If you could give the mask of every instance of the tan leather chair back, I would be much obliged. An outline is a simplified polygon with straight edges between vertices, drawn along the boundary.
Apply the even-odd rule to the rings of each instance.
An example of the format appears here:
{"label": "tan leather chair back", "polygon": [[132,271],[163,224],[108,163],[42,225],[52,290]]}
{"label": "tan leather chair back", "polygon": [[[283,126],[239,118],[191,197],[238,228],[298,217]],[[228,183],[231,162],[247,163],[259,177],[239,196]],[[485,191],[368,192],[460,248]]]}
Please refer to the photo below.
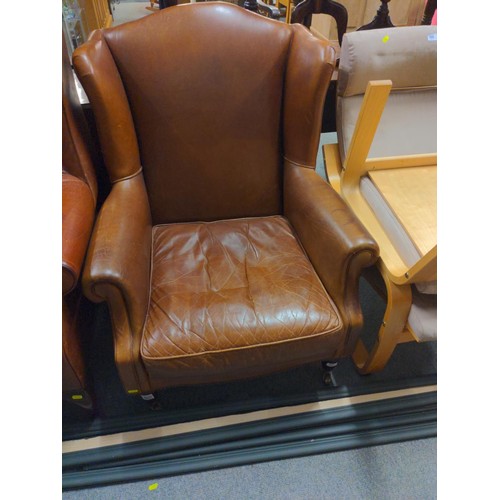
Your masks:
{"label": "tan leather chair back", "polygon": [[[150,203],[153,224],[181,221],[209,220],[278,214],[282,212],[282,172],[283,156],[282,133],[284,91],[293,36],[297,28],[273,21],[228,4],[211,2],[169,8],[135,22],[95,32],[84,49],[75,51],[75,66],[93,105],[106,163],[111,179],[116,181],[143,173]],[[310,35],[299,33],[296,38]]]}

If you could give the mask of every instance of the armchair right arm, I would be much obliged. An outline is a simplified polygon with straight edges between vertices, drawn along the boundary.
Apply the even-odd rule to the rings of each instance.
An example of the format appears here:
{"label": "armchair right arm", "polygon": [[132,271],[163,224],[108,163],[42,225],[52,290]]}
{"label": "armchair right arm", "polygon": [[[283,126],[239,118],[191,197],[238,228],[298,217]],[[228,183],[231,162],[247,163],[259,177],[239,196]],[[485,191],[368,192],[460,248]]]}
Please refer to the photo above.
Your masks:
{"label": "armchair right arm", "polygon": [[342,353],[337,353],[338,356],[349,355],[353,352],[358,332],[362,325],[362,316],[359,303],[358,290],[359,279],[363,269],[374,264],[379,256],[378,245],[347,205],[328,183],[323,180],[313,169],[285,162],[284,213],[293,226],[307,254],[326,289],[338,307],[346,328],[346,339]]}

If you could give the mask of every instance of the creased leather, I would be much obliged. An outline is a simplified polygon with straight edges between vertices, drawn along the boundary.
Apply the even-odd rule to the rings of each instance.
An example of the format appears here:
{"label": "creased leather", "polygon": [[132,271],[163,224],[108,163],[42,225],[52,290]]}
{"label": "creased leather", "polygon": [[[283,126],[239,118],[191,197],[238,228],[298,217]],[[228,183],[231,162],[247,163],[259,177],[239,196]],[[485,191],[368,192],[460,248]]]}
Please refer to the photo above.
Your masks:
{"label": "creased leather", "polygon": [[[251,350],[246,361],[240,361],[241,371],[257,363],[262,367],[275,365],[268,348],[272,344],[290,344],[282,348],[294,352],[293,342],[299,340],[301,357],[309,358],[317,353],[309,351],[307,339],[318,336],[335,337],[330,341],[331,353],[341,337],[343,326],[336,308],[315,272],[286,219],[280,216],[271,217],[239,219],[205,223],[175,224],[155,226],[153,230],[153,263],[150,305],[143,336],[141,352],[147,366],[159,361],[166,369],[177,366],[176,359],[182,364],[184,372],[177,377],[189,381],[190,367],[199,367],[201,363],[208,374],[231,364],[235,350]],[[288,361],[282,353],[282,362]],[[325,349],[329,339],[324,339]]]}
{"label": "creased leather", "polygon": [[324,285],[337,306],[346,325],[351,325],[353,330],[347,334],[343,355],[351,354],[354,346],[354,337],[362,324],[361,312],[359,308],[358,291],[359,276],[363,268],[374,264],[378,257],[379,251],[377,244],[352,211],[330,185],[313,170],[285,163],[284,186],[284,213],[291,223]]}

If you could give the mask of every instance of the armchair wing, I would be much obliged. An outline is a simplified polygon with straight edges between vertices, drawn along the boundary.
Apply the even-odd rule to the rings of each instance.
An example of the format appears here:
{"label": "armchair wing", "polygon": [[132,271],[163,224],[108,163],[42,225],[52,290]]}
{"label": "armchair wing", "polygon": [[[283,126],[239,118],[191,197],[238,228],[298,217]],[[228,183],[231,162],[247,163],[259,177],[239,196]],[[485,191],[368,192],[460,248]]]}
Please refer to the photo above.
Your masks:
{"label": "armchair wing", "polygon": [[[362,269],[375,263],[379,254],[378,246],[351,210],[331,186],[315,172],[315,166],[320,134],[324,100],[333,69],[335,58],[334,51],[327,42],[318,40],[302,26],[292,25],[296,29],[290,55],[285,103],[284,146],[284,214],[292,224],[307,254],[326,289],[337,305],[347,328],[344,350],[339,356],[352,352],[356,338],[355,332],[363,325],[358,296],[358,284]],[[315,52],[329,64],[317,65],[310,55]],[[317,89],[321,89],[322,95],[317,95]]]}

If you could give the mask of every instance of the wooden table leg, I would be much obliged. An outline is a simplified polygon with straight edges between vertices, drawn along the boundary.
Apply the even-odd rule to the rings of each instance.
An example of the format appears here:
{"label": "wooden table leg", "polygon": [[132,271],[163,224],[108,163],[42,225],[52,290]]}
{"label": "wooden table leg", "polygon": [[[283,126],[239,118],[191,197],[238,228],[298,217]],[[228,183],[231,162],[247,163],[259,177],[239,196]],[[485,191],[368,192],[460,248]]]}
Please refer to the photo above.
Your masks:
{"label": "wooden table leg", "polygon": [[387,28],[394,27],[393,22],[392,24],[389,14],[388,2],[391,0],[381,0],[381,5],[377,11],[375,16],[371,22],[365,25],[360,27],[357,31],[366,30]]}

